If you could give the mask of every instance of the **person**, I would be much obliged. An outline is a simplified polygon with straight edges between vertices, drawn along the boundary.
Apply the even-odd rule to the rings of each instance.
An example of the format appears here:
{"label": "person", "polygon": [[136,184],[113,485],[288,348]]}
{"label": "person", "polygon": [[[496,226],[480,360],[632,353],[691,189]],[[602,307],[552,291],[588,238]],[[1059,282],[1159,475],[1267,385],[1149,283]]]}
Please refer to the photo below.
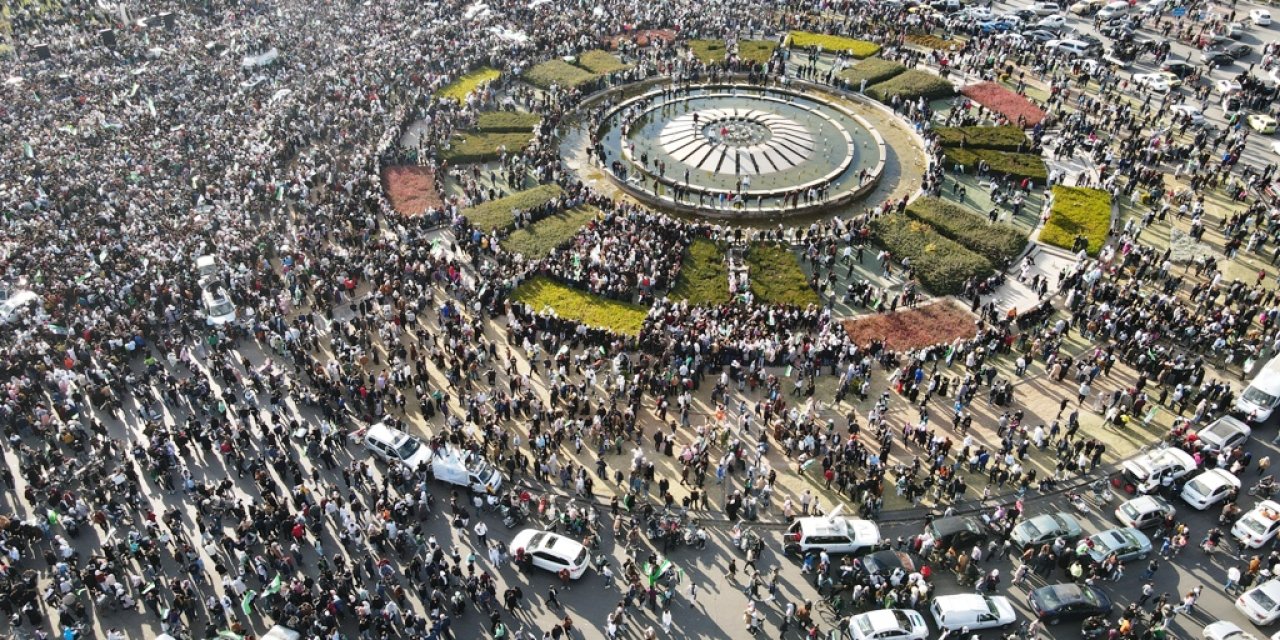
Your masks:
{"label": "person", "polygon": [[668,608],[663,610],[661,617],[661,622],[664,633],[671,633],[673,621],[672,610]]}
{"label": "person", "polygon": [[697,586],[692,579],[689,582],[688,591],[688,595],[690,602],[690,606],[696,607],[698,606],[697,595]]}

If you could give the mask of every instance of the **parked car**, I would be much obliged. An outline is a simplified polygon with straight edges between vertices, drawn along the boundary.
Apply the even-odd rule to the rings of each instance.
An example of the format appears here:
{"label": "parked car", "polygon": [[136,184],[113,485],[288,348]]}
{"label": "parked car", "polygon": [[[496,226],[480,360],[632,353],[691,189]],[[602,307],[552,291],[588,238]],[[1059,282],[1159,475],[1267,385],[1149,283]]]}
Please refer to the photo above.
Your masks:
{"label": "parked car", "polygon": [[1175,76],[1166,72],[1148,73],[1134,74],[1132,78],[1134,85],[1157,93],[1167,93],[1181,84],[1179,79]]}
{"label": "parked car", "polygon": [[1168,481],[1175,483],[1198,468],[1196,461],[1189,453],[1175,447],[1165,447],[1145,453],[1123,463],[1119,472],[1113,476],[1110,484],[1128,494],[1145,494],[1157,491]]}
{"label": "parked car", "polygon": [[1216,468],[1206,470],[1193,478],[1185,484],[1180,495],[1185,502],[1196,509],[1203,510],[1226,499],[1230,496],[1239,492],[1241,482],[1239,478],[1225,469]]}
{"label": "parked car", "polygon": [[1195,72],[1197,69],[1196,65],[1185,61],[1172,60],[1161,65],[1161,71],[1167,72],[1175,76],[1180,79],[1185,78]]}
{"label": "parked car", "polygon": [[852,640],[925,640],[929,635],[928,626],[923,617],[917,611],[905,609],[881,609],[855,615],[849,619],[847,629]]}
{"label": "parked car", "polygon": [[201,294],[204,305],[205,322],[211,326],[221,326],[236,321],[236,307],[224,290],[206,290]]}
{"label": "parked car", "polygon": [[969,516],[953,516],[935,519],[926,529],[925,533],[933,542],[937,548],[952,548],[967,549],[977,544],[984,543],[988,537],[988,530],[977,517]]}
{"label": "parked car", "polygon": [[1106,20],[1119,16],[1127,14],[1130,8],[1129,3],[1125,0],[1113,0],[1097,11],[1096,18]]}
{"label": "parked car", "polygon": [[21,290],[13,291],[6,289],[0,289],[0,325],[5,325],[15,322],[32,309],[39,308],[41,303],[41,297],[31,290]]}
{"label": "parked car", "polygon": [[1275,622],[1280,616],[1280,578],[1273,578],[1241,594],[1235,601],[1236,608],[1246,615],[1253,622],[1260,625],[1266,625]]}
{"label": "parked car", "polygon": [[811,550],[825,551],[831,554],[854,554],[866,551],[879,545],[882,539],[878,525],[874,521],[843,517],[843,504],[825,515],[798,518],[792,522],[783,536],[783,551],[790,555],[801,555]]}
{"label": "parked car", "polygon": [[1046,29],[1034,29],[1021,34],[1025,37],[1037,43],[1045,43],[1059,38],[1059,34]]}
{"label": "parked car", "polygon": [[1033,613],[1048,624],[1055,624],[1063,620],[1084,618],[1095,615],[1108,615],[1113,607],[1111,600],[1103,591],[1093,586],[1072,584],[1057,584],[1038,588],[1028,593],[1028,602]]}
{"label": "parked car", "polygon": [[533,529],[524,529],[516,534],[509,546],[513,551],[523,549],[530,557],[533,566],[555,573],[568,569],[569,579],[580,579],[588,567],[588,551],[584,545],[567,537],[555,533]]}
{"label": "parked car", "polygon": [[1204,640],[1265,640],[1241,629],[1238,625],[1228,621],[1218,621],[1205,626],[1202,632]]}
{"label": "parked car", "polygon": [[1066,17],[1060,14],[1054,14],[1042,18],[1036,23],[1037,27],[1046,29],[1059,30],[1066,27]]}
{"label": "parked car", "polygon": [[1249,127],[1255,131],[1262,134],[1271,134],[1275,132],[1277,128],[1277,119],[1268,114],[1250,114],[1246,119]]}
{"label": "parked car", "polygon": [[1234,58],[1239,59],[1246,57],[1252,53],[1253,49],[1250,45],[1242,43],[1237,43],[1235,44],[1229,45],[1225,48],[1225,52]]}
{"label": "parked car", "polygon": [[1016,619],[1016,613],[1008,598],[1001,596],[987,596],[975,594],[936,595],[930,608],[933,617],[938,627],[947,630],[960,630],[967,627],[970,631],[992,628],[1003,628],[1013,624]]}
{"label": "parked car", "polygon": [[1115,517],[1127,527],[1138,529],[1146,529],[1155,528],[1168,516],[1174,515],[1177,510],[1165,500],[1157,496],[1141,496],[1120,504],[1114,512]]}
{"label": "parked car", "polygon": [[853,561],[854,572],[861,576],[878,575],[889,576],[896,570],[900,569],[907,575],[918,572],[923,565],[922,559],[907,552],[890,550],[882,550],[866,554]]}
{"label": "parked car", "polygon": [[1272,20],[1271,15],[1267,9],[1254,9],[1249,11],[1248,16],[1250,22],[1255,25],[1260,26],[1271,26]]}
{"label": "parked car", "polygon": [[1275,537],[1280,528],[1280,504],[1271,500],[1262,500],[1237,520],[1231,530],[1232,535],[1239,541],[1242,546],[1255,549],[1264,545]]}
{"label": "parked car", "polygon": [[376,457],[388,462],[400,462],[415,470],[431,461],[431,448],[418,438],[382,423],[376,423],[364,431],[364,445]]}
{"label": "parked car", "polygon": [[1062,512],[1051,514],[1043,514],[1024,519],[1015,526],[1010,534],[1010,539],[1018,548],[1037,547],[1043,544],[1054,542],[1057,538],[1062,538],[1069,544],[1073,543],[1081,537],[1083,530],[1076,518],[1070,514]]}
{"label": "parked car", "polygon": [[1166,4],[1165,0],[1151,0],[1143,5],[1140,10],[1141,14],[1146,16],[1157,15],[1164,11]]}
{"label": "parked car", "polygon": [[1114,553],[1122,563],[1134,560],[1145,560],[1152,551],[1152,545],[1150,539],[1142,532],[1133,528],[1118,528],[1101,532],[1090,537],[1092,544],[1088,551],[1088,555],[1096,562],[1100,563]]}
{"label": "parked car", "polygon": [[1197,126],[1201,124],[1205,121],[1205,117],[1199,106],[1187,103],[1171,106],[1171,112],[1181,118],[1189,118],[1192,124]]}
{"label": "parked car", "polygon": [[1073,57],[1083,56],[1093,49],[1090,44],[1079,40],[1067,39],[1051,40],[1044,44],[1048,48],[1066,54]]}
{"label": "parked car", "polygon": [[1010,31],[1016,28],[1016,23],[1004,18],[985,21],[979,24],[983,33],[1001,33]]}
{"label": "parked car", "polygon": [[1104,0],[1080,0],[1069,7],[1069,11],[1074,14],[1084,16],[1094,15],[1104,5]]}
{"label": "parked car", "polygon": [[1247,424],[1231,416],[1224,416],[1195,432],[1195,439],[1204,450],[1213,453],[1225,450],[1229,451],[1235,447],[1248,441],[1252,430]]}
{"label": "parked car", "polygon": [[1218,68],[1232,65],[1235,61],[1235,57],[1221,50],[1215,51],[1205,50],[1200,57],[1201,62],[1212,68]]}
{"label": "parked car", "polygon": [[1062,10],[1061,6],[1057,2],[1043,1],[1038,1],[1033,3],[1030,9],[1032,11],[1038,15],[1045,16],[1058,13]]}

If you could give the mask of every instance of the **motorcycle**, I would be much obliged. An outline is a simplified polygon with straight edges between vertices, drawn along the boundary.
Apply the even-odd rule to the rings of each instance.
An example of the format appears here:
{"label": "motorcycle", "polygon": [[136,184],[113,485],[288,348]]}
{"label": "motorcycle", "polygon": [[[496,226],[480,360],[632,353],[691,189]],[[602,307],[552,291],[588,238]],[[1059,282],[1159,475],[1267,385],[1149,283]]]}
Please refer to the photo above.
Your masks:
{"label": "motorcycle", "polygon": [[1072,492],[1067,494],[1068,501],[1077,512],[1083,514],[1089,514],[1091,510],[1088,504],[1080,494]]}
{"label": "motorcycle", "polygon": [[685,530],[684,535],[683,544],[700,549],[705,549],[708,541],[708,535],[705,529],[695,524],[694,526]]}
{"label": "motorcycle", "polygon": [[1260,496],[1264,498],[1269,498],[1275,495],[1280,486],[1278,486],[1273,476],[1267,475],[1248,490],[1248,495],[1253,496]]}
{"label": "motorcycle", "polygon": [[1088,640],[1093,640],[1107,636],[1109,632],[1107,619],[1102,616],[1093,616],[1086,619],[1082,625],[1082,637]]}
{"label": "motorcycle", "polygon": [[510,506],[501,506],[500,511],[504,525],[508,528],[513,528],[522,524],[528,520],[528,512],[522,508]]}
{"label": "motorcycle", "polygon": [[1107,488],[1107,484],[1105,480],[1097,480],[1091,486],[1095,498],[1100,505],[1105,505],[1109,503],[1113,496],[1112,492]]}

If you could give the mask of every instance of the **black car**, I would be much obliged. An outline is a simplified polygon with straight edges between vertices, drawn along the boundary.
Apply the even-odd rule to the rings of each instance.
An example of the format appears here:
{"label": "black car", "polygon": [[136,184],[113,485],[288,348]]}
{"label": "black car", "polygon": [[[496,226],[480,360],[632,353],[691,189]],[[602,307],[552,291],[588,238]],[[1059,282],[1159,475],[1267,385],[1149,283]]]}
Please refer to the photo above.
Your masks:
{"label": "black car", "polygon": [[970,516],[954,516],[935,519],[926,529],[926,533],[933,541],[936,548],[941,549],[956,548],[967,552],[972,546],[985,543],[988,538],[990,531],[978,518]]}
{"label": "black car", "polygon": [[1209,67],[1214,68],[1233,65],[1236,58],[1224,51],[1219,51],[1211,52],[1207,51],[1202,54],[1201,61]]}
{"label": "black car", "polygon": [[1030,608],[1037,617],[1049,624],[1055,624],[1061,620],[1085,618],[1096,615],[1107,615],[1111,610],[1113,605],[1107,595],[1096,587],[1072,584],[1057,584],[1034,589],[1028,596]]}
{"label": "black car", "polygon": [[1253,50],[1251,46],[1247,44],[1239,43],[1228,46],[1224,49],[1226,53],[1236,59],[1244,58],[1251,54]]}
{"label": "black car", "polygon": [[1185,78],[1190,75],[1196,70],[1196,66],[1191,63],[1183,61],[1171,61],[1161,65],[1161,70],[1170,72],[1180,78]]}
{"label": "black car", "polygon": [[1125,25],[1117,24],[1109,24],[1099,28],[1099,33],[1110,38],[1121,40],[1133,36],[1134,30]]}
{"label": "black car", "polygon": [[1043,43],[1052,40],[1059,39],[1059,35],[1047,29],[1037,28],[1021,34],[1026,38],[1030,39],[1038,43]]}
{"label": "black car", "polygon": [[901,551],[883,550],[867,554],[853,561],[853,571],[860,576],[880,575],[887,576],[891,575],[895,570],[900,569],[907,574],[918,572],[923,565],[923,561],[916,555]]}

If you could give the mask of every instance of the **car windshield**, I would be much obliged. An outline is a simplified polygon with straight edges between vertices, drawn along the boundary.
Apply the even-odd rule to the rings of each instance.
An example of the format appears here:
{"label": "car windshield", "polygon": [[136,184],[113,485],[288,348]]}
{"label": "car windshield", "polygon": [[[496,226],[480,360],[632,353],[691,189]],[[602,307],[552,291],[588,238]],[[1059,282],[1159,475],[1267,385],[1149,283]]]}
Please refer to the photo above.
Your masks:
{"label": "car windshield", "polygon": [[408,460],[421,448],[422,444],[420,441],[412,437],[405,438],[405,440],[396,451],[398,457],[402,460]]}
{"label": "car windshield", "polygon": [[1141,514],[1137,508],[1131,502],[1127,502],[1121,505],[1120,510],[1125,516],[1131,520],[1137,520]]}
{"label": "car windshield", "polygon": [[1260,607],[1265,611],[1270,611],[1276,608],[1276,602],[1261,589],[1256,589],[1250,593],[1250,598]]}
{"label": "car windshield", "polygon": [[1278,401],[1276,397],[1261,390],[1256,387],[1250,386],[1245,391],[1240,398],[1256,405],[1268,407],[1272,406]]}
{"label": "car windshield", "polygon": [[985,597],[984,599],[987,605],[988,609],[990,613],[998,618],[999,612],[994,600],[989,597]]}
{"label": "car windshield", "polygon": [[909,630],[913,628],[913,626],[906,614],[901,610],[897,609],[893,609],[892,612],[899,628]]}
{"label": "car windshield", "polygon": [[231,314],[234,308],[230,301],[224,299],[216,302],[210,306],[209,313],[214,316],[223,316]]}
{"label": "car windshield", "polygon": [[1042,534],[1042,532],[1036,525],[1029,521],[1023,523],[1022,527],[1028,539],[1038,539]]}
{"label": "car windshield", "polygon": [[856,618],[856,624],[860,632],[860,635],[864,637],[872,637],[874,633],[874,630],[867,616],[860,616]]}
{"label": "car windshield", "polygon": [[572,565],[576,567],[581,566],[586,563],[588,554],[587,548],[583,547],[574,559]]}
{"label": "car windshield", "polygon": [[528,546],[531,549],[536,549],[540,547],[544,539],[546,539],[547,535],[545,532],[539,532],[532,536],[530,539]]}
{"label": "car windshield", "polygon": [[1203,496],[1209,494],[1209,488],[1198,478],[1188,483],[1188,488],[1195,494]]}
{"label": "car windshield", "polygon": [[1257,534],[1263,534],[1266,530],[1266,526],[1260,517],[1253,517],[1249,518],[1245,518],[1242,522],[1245,528],[1251,532]]}

